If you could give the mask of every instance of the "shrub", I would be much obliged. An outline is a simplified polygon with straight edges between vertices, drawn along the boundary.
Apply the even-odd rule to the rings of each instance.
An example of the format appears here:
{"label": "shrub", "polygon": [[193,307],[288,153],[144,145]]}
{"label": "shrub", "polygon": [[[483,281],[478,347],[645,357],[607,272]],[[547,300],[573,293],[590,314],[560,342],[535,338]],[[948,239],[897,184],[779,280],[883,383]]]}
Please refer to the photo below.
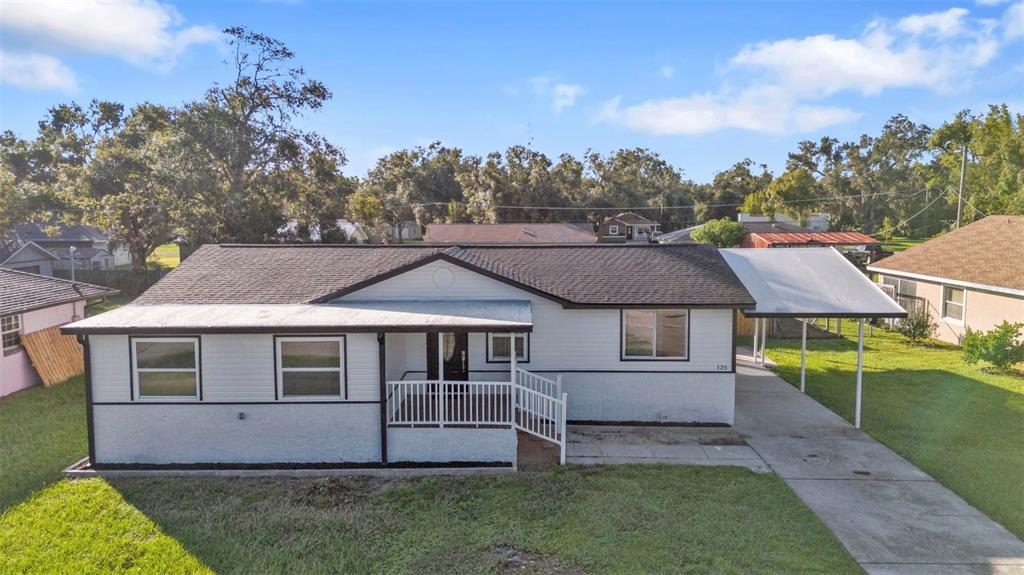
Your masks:
{"label": "shrub", "polygon": [[912,344],[916,344],[923,340],[933,338],[938,328],[938,324],[934,321],[926,309],[918,308],[908,312],[908,317],[900,320],[897,326],[897,330],[903,335],[909,339]]}
{"label": "shrub", "polygon": [[691,237],[696,241],[700,243],[709,243],[721,248],[725,248],[734,247],[740,245],[749,233],[743,224],[729,220],[727,217],[722,219],[709,221],[692,232]]}
{"label": "shrub", "polygon": [[1024,324],[1004,321],[991,331],[985,332],[968,329],[962,340],[962,349],[964,360],[971,365],[976,364],[980,361],[986,361],[1002,371],[1016,363],[1024,361],[1024,338],[1020,337]]}

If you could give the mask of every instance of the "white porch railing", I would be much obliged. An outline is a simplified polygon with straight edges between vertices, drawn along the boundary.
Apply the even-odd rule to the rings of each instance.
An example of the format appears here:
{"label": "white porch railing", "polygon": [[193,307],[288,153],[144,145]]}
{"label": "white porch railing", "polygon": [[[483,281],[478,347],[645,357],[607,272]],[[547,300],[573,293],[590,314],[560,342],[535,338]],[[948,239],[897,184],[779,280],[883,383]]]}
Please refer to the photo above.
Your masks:
{"label": "white porch railing", "polygon": [[429,426],[508,426],[552,442],[560,446],[560,462],[565,464],[567,395],[561,392],[561,378],[550,379],[517,368],[515,382],[450,381],[432,380],[386,382],[388,425]]}

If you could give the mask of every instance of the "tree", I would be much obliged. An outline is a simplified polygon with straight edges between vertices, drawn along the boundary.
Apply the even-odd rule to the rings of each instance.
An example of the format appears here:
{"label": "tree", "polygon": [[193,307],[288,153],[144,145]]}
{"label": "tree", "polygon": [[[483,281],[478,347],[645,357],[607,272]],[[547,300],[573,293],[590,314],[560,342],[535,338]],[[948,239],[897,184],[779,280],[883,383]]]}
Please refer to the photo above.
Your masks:
{"label": "tree", "polygon": [[763,192],[758,192],[752,195],[761,205],[762,212],[774,218],[775,214],[781,212],[798,219],[802,226],[806,225],[808,215],[814,211],[818,197],[816,182],[810,172],[803,168],[796,168],[788,171],[771,182]]}
{"label": "tree", "polygon": [[142,104],[132,109],[129,115],[118,123],[120,128],[101,139],[85,174],[83,185],[65,199],[80,210],[80,221],[106,230],[129,248],[134,271],[146,269],[146,260],[156,247],[173,239],[174,226],[173,216],[180,205],[192,199],[179,196],[178,175],[183,167],[176,162],[178,155],[172,129],[173,111],[161,106]]}
{"label": "tree", "polygon": [[936,157],[928,169],[928,184],[945,193],[946,204],[943,211],[947,219],[954,219],[963,147],[967,147],[968,155],[965,188],[965,202],[962,221],[968,223],[986,214],[1024,214],[1024,115],[1011,113],[1005,104],[989,107],[987,114],[978,117],[968,110],[960,111],[952,121],[945,123],[930,136],[929,145]]}
{"label": "tree", "polygon": [[384,221],[384,207],[380,199],[368,190],[359,190],[348,197],[347,204],[347,212],[351,217],[376,233],[381,233],[381,225]]}
{"label": "tree", "polygon": [[282,206],[299,195],[301,183],[290,177],[312,163],[339,168],[345,163],[344,153],[316,134],[299,130],[293,122],[305,112],[319,110],[332,94],[322,82],[307,78],[303,68],[290,66],[295,54],[279,40],[240,27],[224,29],[232,53],[233,81],[227,85],[216,84],[208,90],[203,100],[186,104],[176,123],[182,143],[197,165],[206,167],[213,176],[215,184],[202,192],[180,223],[179,234],[191,245],[212,241],[262,242],[274,236],[284,221]]}
{"label": "tree", "polygon": [[733,221],[726,217],[716,220],[711,220],[692,232],[691,237],[696,241],[702,243],[709,243],[721,248],[727,248],[739,246],[743,241],[749,232],[741,223]]}
{"label": "tree", "polygon": [[[735,164],[727,170],[716,172],[711,185],[695,188],[695,219],[699,222],[723,218],[734,220],[738,212],[750,196],[763,192],[774,178],[765,164],[756,164],[760,171],[756,174],[752,169],[755,163],[749,158]],[[754,213],[762,213],[759,198],[755,198],[748,207],[755,208]]]}

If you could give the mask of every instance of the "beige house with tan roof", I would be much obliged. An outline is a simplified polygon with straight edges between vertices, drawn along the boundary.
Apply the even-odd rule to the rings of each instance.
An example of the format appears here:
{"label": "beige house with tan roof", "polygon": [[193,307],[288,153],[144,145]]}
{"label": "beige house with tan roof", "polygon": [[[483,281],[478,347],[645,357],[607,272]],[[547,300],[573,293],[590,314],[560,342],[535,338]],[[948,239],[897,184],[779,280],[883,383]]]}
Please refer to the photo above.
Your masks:
{"label": "beige house with tan roof", "polygon": [[916,305],[925,306],[939,324],[938,339],[958,344],[967,329],[988,330],[1004,321],[1024,323],[1024,216],[989,216],[983,219],[867,266],[869,271],[878,273],[878,283],[885,284],[907,310]]}

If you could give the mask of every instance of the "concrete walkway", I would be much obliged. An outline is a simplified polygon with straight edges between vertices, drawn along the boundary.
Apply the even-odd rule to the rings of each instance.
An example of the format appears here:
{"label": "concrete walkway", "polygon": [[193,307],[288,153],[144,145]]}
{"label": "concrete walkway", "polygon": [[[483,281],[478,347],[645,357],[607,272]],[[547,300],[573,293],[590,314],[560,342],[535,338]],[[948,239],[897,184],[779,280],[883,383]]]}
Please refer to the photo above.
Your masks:
{"label": "concrete walkway", "polygon": [[569,425],[566,458],[567,463],[587,465],[618,464],[651,464],[658,463],[692,465],[729,465],[742,466],[760,472],[770,472],[769,468],[733,429],[725,428]]}
{"label": "concrete walkway", "polygon": [[737,374],[735,431],[745,436],[748,444],[836,534],[840,541],[870,575],[1024,574],[1024,543],[919,469],[775,375],[748,362],[740,362]]}

